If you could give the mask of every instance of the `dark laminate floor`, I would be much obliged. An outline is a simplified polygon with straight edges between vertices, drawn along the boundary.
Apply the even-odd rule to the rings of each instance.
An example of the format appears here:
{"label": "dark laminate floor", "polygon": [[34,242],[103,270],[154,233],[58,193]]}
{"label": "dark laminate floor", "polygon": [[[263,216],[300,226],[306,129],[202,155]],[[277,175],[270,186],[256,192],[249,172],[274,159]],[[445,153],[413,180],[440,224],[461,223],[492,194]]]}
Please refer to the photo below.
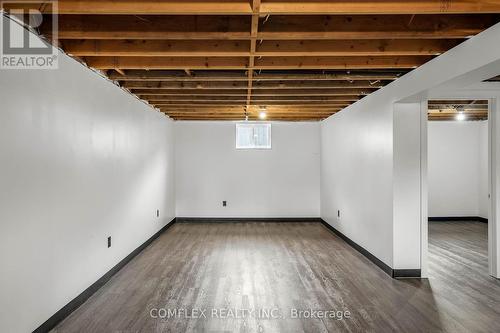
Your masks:
{"label": "dark laminate floor", "polygon": [[[486,225],[468,222],[458,225],[430,223],[430,264],[432,277],[428,280],[393,280],[364,257],[318,223],[253,223],[176,224],[131,262],[83,305],[56,328],[58,332],[439,332],[500,332],[500,282],[488,276],[486,262]],[[211,309],[280,309],[284,319],[269,319],[252,317],[245,319],[227,319],[209,318]],[[152,319],[149,314],[152,308],[206,308],[208,319]],[[291,319],[289,311],[294,308],[301,310],[314,309],[350,311],[351,317],[343,320],[321,319]]]}

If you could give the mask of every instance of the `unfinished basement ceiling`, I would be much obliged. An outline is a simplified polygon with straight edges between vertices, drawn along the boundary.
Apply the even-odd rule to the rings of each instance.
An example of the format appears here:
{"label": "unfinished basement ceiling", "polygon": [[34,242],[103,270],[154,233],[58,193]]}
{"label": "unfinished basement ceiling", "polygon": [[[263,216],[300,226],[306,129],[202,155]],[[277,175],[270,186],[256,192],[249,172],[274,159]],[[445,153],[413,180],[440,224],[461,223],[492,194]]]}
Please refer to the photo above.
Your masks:
{"label": "unfinished basement ceiling", "polygon": [[[268,120],[321,120],[382,87],[408,72],[500,21],[500,1],[483,0],[431,1],[363,1],[285,1],[249,0],[202,1],[59,0],[59,45],[70,55],[103,73],[137,96],[175,119],[192,120],[226,120],[257,119],[259,112],[266,110]],[[48,15],[39,31],[50,39]]]}
{"label": "unfinished basement ceiling", "polygon": [[488,120],[488,100],[428,100],[428,118],[430,121],[451,120],[474,121],[483,120]]}
{"label": "unfinished basement ceiling", "polygon": [[500,75],[495,77],[494,77],[487,80],[484,81],[486,82],[500,82]]}

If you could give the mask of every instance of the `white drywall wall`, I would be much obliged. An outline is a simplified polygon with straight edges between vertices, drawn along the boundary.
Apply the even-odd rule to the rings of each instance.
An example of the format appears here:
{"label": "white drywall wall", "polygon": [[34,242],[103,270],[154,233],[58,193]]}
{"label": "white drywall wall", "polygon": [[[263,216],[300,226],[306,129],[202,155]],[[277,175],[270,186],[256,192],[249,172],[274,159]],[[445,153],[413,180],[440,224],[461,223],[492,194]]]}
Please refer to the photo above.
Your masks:
{"label": "white drywall wall", "polygon": [[[0,70],[0,331],[14,333],[32,331],[98,279],[116,264],[175,217],[173,122],[67,56],[59,54],[59,70]],[[107,236],[112,236],[112,248],[107,248]],[[160,218],[156,217],[156,209],[160,209]]]}
{"label": "white drywall wall", "polygon": [[[176,191],[177,197],[176,212],[178,217],[319,217],[319,122],[272,122],[272,150],[235,150],[235,122],[201,122],[179,121],[175,124],[176,140]],[[222,206],[222,200],[227,200],[227,207]]]}
{"label": "white drywall wall", "polygon": [[420,192],[413,189],[422,187],[420,170],[421,164],[421,155],[422,143],[414,138],[419,137],[425,122],[422,122],[422,117],[427,117],[427,102],[420,103],[395,103],[393,115],[393,211],[393,220],[398,222],[393,224],[393,267],[400,269],[414,269],[420,264],[420,255],[416,252],[406,252],[405,249],[409,247],[420,247],[421,221],[421,203]]}
{"label": "white drywall wall", "polygon": [[487,121],[480,121],[431,121],[428,125],[428,164],[429,216],[433,217],[454,216],[478,216],[487,218],[488,197],[488,175],[487,162],[488,156],[487,152],[488,146]]}
{"label": "white drywall wall", "polygon": [[[490,193],[491,194],[488,227],[488,257],[490,274],[496,278],[500,278],[500,229],[499,225],[500,217],[500,135],[500,93],[495,99],[491,99],[489,123],[488,129],[491,133],[489,134],[490,152],[489,160],[491,180]],[[500,89],[495,89],[497,94]]]}
{"label": "white drywall wall", "polygon": [[[421,177],[422,165],[407,164],[408,170],[403,170],[405,161],[393,154],[402,154],[401,150],[394,150],[394,134],[402,132],[394,127],[395,103],[400,101],[418,103],[426,100],[430,89],[480,69],[474,79],[478,81],[494,76],[493,69],[489,67],[498,63],[500,58],[500,45],[497,41],[500,35],[500,26],[498,24],[465,42],[407,74],[383,88],[369,95],[322,122],[321,131],[321,217],[326,221],[390,266],[397,269],[420,269],[422,264],[421,248],[426,246],[420,241],[424,224],[424,214],[420,211],[414,211],[415,216],[420,216],[421,233],[414,233],[412,228],[399,228],[394,225],[407,222],[394,217],[392,212],[401,210],[406,202],[394,199],[394,189],[406,184],[394,184],[402,179],[392,175],[396,163],[401,163],[399,172],[416,177]],[[411,131],[404,140],[423,142],[422,131]],[[421,108],[412,108],[413,115],[406,115],[406,119],[421,119]],[[423,197],[422,186],[415,185],[406,189]],[[394,239],[406,239],[407,243],[402,246],[395,246]],[[404,118],[397,126],[407,126]],[[337,219],[337,209],[341,209],[341,218]],[[477,52],[487,48],[489,52]],[[420,184],[426,183],[422,178]]]}
{"label": "white drywall wall", "polygon": [[479,177],[478,202],[478,216],[486,218],[489,218],[489,201],[490,203],[489,194],[490,193],[489,186],[489,170],[488,166],[489,160],[489,145],[488,141],[489,137],[488,128],[488,121],[481,121],[479,127],[479,144],[480,142],[479,151],[479,169],[478,173]]}
{"label": "white drywall wall", "polygon": [[[364,108],[353,106],[323,121],[321,129],[321,217],[388,265],[392,267],[392,167],[392,117],[392,105],[385,99],[375,100]],[[337,210],[340,210],[340,218],[337,218]]]}

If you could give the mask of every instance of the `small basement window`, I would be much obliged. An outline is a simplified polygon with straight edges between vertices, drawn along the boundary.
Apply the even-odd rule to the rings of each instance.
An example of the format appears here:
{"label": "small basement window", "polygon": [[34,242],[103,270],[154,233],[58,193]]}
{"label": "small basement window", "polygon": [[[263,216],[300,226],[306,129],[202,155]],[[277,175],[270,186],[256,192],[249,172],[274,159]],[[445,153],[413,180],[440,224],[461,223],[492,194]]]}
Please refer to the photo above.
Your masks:
{"label": "small basement window", "polygon": [[267,123],[236,123],[236,149],[271,149],[271,124]]}

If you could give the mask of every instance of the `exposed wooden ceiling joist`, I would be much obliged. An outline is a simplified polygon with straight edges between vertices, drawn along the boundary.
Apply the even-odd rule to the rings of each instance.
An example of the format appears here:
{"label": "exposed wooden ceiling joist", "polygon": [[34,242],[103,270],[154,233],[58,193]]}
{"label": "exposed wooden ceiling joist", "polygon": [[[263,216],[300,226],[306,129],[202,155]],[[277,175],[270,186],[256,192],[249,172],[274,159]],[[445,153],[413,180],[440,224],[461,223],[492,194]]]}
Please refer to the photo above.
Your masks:
{"label": "exposed wooden ceiling joist", "polygon": [[410,56],[390,57],[380,56],[378,57],[268,57],[257,59],[254,68],[259,69],[399,69],[413,69],[423,64],[431,59],[431,57],[423,56]]}
{"label": "exposed wooden ceiling joist", "polygon": [[[343,101],[341,102],[350,101],[354,101],[359,99],[358,95],[325,96],[280,96],[276,95],[272,96],[258,96],[252,95],[252,101]],[[141,95],[142,98],[146,100],[161,100],[172,101],[177,100],[200,101],[240,101],[244,99],[239,96],[191,96],[193,95],[185,96],[181,96],[179,95],[175,96],[153,95]]]}
{"label": "exposed wooden ceiling joist", "polygon": [[496,0],[491,1],[485,0],[455,0],[451,1],[429,0],[417,0],[395,1],[379,0],[351,1],[347,0],[341,1],[315,0],[317,1],[276,0],[278,1],[263,1],[261,8],[261,13],[266,14],[418,14],[429,13],[433,14],[452,13],[487,13],[498,12],[500,8],[500,1]]}
{"label": "exposed wooden ceiling joist", "polygon": [[[275,1],[263,1],[259,12],[264,15],[271,14],[310,14],[314,15],[321,14],[413,14],[474,13],[491,13],[500,12],[500,0],[456,0],[452,1],[432,0],[408,0],[404,1],[382,0],[365,0],[361,1],[343,0],[330,1],[326,0],[306,1],[288,1],[279,0]],[[165,0],[161,1],[153,0],[58,0],[58,11],[62,14],[116,14],[121,15],[125,14],[150,15],[167,14],[226,15],[251,15],[253,11],[250,2],[246,0]],[[25,7],[36,8],[38,4],[30,4]],[[52,8],[48,6],[43,12],[49,12]],[[6,3],[5,8],[9,8],[10,4]]]}
{"label": "exposed wooden ceiling joist", "polygon": [[301,15],[285,16],[273,15],[268,18],[262,18],[258,38],[263,40],[306,39],[331,39],[335,40],[342,39],[438,39],[469,38],[498,22],[498,14],[454,15],[385,15]]}
{"label": "exposed wooden ceiling joist", "polygon": [[[181,111],[163,110],[161,111],[167,113],[170,115],[187,115],[191,116],[196,115],[220,115],[241,114],[243,111],[224,111],[226,110],[218,111],[208,111],[202,112],[194,111]],[[339,110],[327,110],[329,111],[313,112],[308,112],[296,113],[288,111],[278,112],[267,112],[267,116],[289,116],[293,117],[300,116],[320,116],[329,115],[334,113]],[[248,111],[248,114],[256,113],[259,111]]]}
{"label": "exposed wooden ceiling joist", "polygon": [[[242,119],[247,115],[254,120],[263,108],[271,120],[320,120],[344,108],[500,21],[500,0],[409,0],[405,1],[383,0],[318,0],[312,1],[284,0],[59,0],[58,46],[77,59],[100,71],[135,95],[176,119]],[[480,101],[439,104],[432,100],[428,108],[439,119],[444,119],[457,109],[465,110],[475,119],[484,115],[484,105]],[[38,30],[51,40],[51,17],[46,15]],[[37,3],[37,9],[50,10],[51,6]]]}
{"label": "exposed wooden ceiling joist", "polygon": [[[256,45],[255,56],[302,56],[306,57],[337,56],[399,56],[440,55],[464,40],[426,40],[341,40],[334,41],[328,40],[309,40],[295,41],[285,40],[265,41]],[[72,55],[79,56],[131,56],[154,57],[160,56],[177,57],[195,56],[206,57],[233,57],[250,56],[250,42],[243,40],[238,41],[226,40],[217,40],[211,41],[205,40],[191,41],[165,40],[69,40],[64,43],[66,52]]]}
{"label": "exposed wooden ceiling joist", "polygon": [[[245,119],[245,115],[243,113],[242,115],[228,116],[225,115],[221,116],[215,116],[211,115],[207,116],[193,116],[171,117],[175,120],[206,121],[212,121],[216,120],[223,121],[242,121],[242,118]],[[270,117],[266,118],[267,120],[274,121],[300,122],[309,121],[321,121],[327,117],[322,116],[320,117],[292,117],[294,118],[286,117]],[[257,115],[253,115],[248,117],[248,121],[263,121]]]}
{"label": "exposed wooden ceiling joist", "polygon": [[[92,14],[103,15],[107,14],[118,15],[181,15],[185,14],[208,15],[246,15],[251,14],[251,8],[249,2],[244,0],[172,0],[100,0],[59,0],[58,5],[57,12],[61,14]],[[44,2],[27,2],[22,8],[40,9],[44,13],[50,13],[54,10],[52,6],[44,6]],[[13,8],[19,8],[18,4],[13,5],[8,2],[4,4],[4,8],[8,9]],[[47,0],[47,5],[51,2]]]}
{"label": "exposed wooden ceiling joist", "polygon": [[[227,106],[246,105],[246,99],[242,100],[214,100],[206,101],[208,100],[188,101],[177,100],[157,99],[151,99],[146,101],[157,107],[166,106],[215,106],[213,107]],[[291,106],[302,105],[326,105],[338,103],[351,103],[356,101],[359,99],[351,99],[343,98],[338,100],[327,101],[307,100],[308,101],[300,100],[268,100],[250,101],[250,105],[260,106],[265,105],[265,106],[276,105],[287,105]]]}
{"label": "exposed wooden ceiling joist", "polygon": [[[257,40],[313,40],[328,39],[332,40],[387,39],[461,39],[470,37],[498,22],[498,14],[480,14],[478,15],[364,15],[306,16],[302,15],[292,16],[272,16],[260,19],[259,29],[257,33]],[[160,16],[104,15],[59,15],[58,24],[58,39],[128,39],[193,40],[207,39],[214,40],[224,40],[231,39],[238,40],[251,39],[251,17],[225,16]],[[48,17],[40,28],[44,34],[50,36],[52,23]]]}
{"label": "exposed wooden ceiling joist", "polygon": [[428,103],[429,106],[435,106],[452,105],[456,106],[471,105],[488,105],[488,101],[486,100],[430,100]]}
{"label": "exposed wooden ceiling joist", "polygon": [[[158,70],[138,71],[140,70],[127,70],[124,76],[113,73],[109,74],[109,78],[113,80],[124,81],[165,81],[170,82],[174,81],[178,82],[209,81],[248,81],[247,75],[242,71],[239,73],[218,73],[214,71],[204,71],[194,72],[190,77],[183,74],[174,74],[169,72]],[[336,73],[332,74],[328,73],[321,74],[313,73],[296,73],[292,72],[282,73],[262,73],[257,72],[253,77],[253,81],[347,81],[370,80],[374,81],[381,80],[394,80],[401,76],[401,72],[385,72],[363,71],[365,72],[341,73]]]}
{"label": "exposed wooden ceiling joist", "polygon": [[[333,103],[315,104],[278,104],[268,104],[264,107],[269,110],[306,110],[337,109],[341,109],[349,105],[352,102],[331,102]],[[234,109],[241,110],[246,107],[241,105],[221,104],[214,105],[210,104],[166,104],[168,105],[157,104],[163,109],[173,109],[171,110],[190,109],[202,110],[209,109]],[[246,109],[251,110],[261,109],[263,105],[250,105]]]}
{"label": "exposed wooden ceiling joist", "polygon": [[299,109],[281,108],[277,108],[273,109],[269,107],[262,108],[261,106],[257,107],[253,107],[239,106],[238,108],[232,107],[219,107],[201,108],[195,107],[187,108],[179,108],[161,107],[160,110],[169,112],[174,113],[197,113],[201,114],[210,113],[237,113],[246,111],[254,113],[255,112],[265,111],[270,114],[288,113],[292,115],[307,113],[312,113],[317,114],[333,112],[341,110],[341,107],[318,108],[318,109],[311,108],[306,110]]}
{"label": "exposed wooden ceiling joist", "polygon": [[[269,81],[259,82],[254,82],[252,90],[271,89],[289,90],[294,89],[333,89],[356,88],[376,89],[384,86],[387,83],[383,81],[370,81],[367,80],[363,81],[293,81],[273,82]],[[125,81],[121,84],[123,88],[132,89],[168,89],[175,90],[179,89],[194,90],[208,90],[231,89],[238,90],[247,88],[246,82],[213,82],[209,81],[189,82],[151,81]]]}
{"label": "exposed wooden ceiling joist", "polygon": [[459,106],[455,105],[429,105],[429,109],[430,111],[434,111],[453,110],[465,111],[484,110],[488,111],[488,106],[487,104],[483,105],[479,104],[480,105],[463,105]]}
{"label": "exposed wooden ceiling joist", "polygon": [[85,57],[85,60],[89,66],[103,70],[119,68],[122,69],[181,69],[185,68],[194,69],[271,69],[360,69],[410,69],[418,67],[432,58],[425,56],[412,56],[390,57],[379,57],[268,57],[256,59],[254,66],[250,66],[248,58],[238,57]]}
{"label": "exposed wooden ceiling joist", "polygon": [[162,40],[90,40],[69,40],[64,42],[65,50],[70,54],[78,56],[136,56],[151,57],[160,56],[183,57],[187,56],[214,57],[220,56],[231,57],[244,57],[250,54],[249,50],[250,46],[249,41],[245,40]]}
{"label": "exposed wooden ceiling joist", "polygon": [[[307,111],[317,111],[333,109],[340,109],[344,107],[350,103],[339,103],[337,104],[331,104],[323,106],[303,105],[296,106],[294,105],[272,105],[266,106],[254,105],[248,106],[248,110],[259,110],[264,108],[271,112],[274,111],[281,111],[286,110],[299,112],[304,110]],[[168,106],[164,106],[163,109],[170,109],[175,110],[190,109],[203,111],[204,110],[241,110],[245,108],[243,106],[235,105],[229,105],[227,106],[188,106],[182,107],[176,106],[172,107]]]}
{"label": "exposed wooden ceiling joist", "polygon": [[[269,89],[257,89],[252,92],[252,96],[331,96],[364,96],[376,90],[374,89],[296,89],[283,89],[279,90]],[[170,96],[206,96],[210,97],[217,96],[247,96],[247,89],[237,90],[232,89],[226,90],[204,90],[180,89],[176,90],[168,89],[133,89],[132,92],[139,96],[147,95]]]}

